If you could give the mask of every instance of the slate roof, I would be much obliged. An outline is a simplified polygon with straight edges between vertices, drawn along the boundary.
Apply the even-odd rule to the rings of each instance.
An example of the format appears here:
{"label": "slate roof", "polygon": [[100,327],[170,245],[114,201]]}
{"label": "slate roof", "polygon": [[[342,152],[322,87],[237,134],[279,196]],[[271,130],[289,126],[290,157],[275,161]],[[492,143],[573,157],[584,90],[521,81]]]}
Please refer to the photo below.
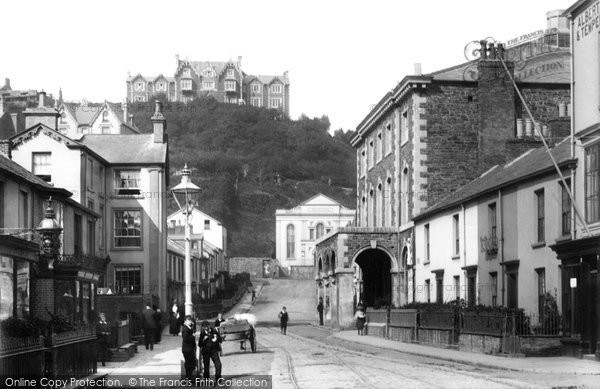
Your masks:
{"label": "slate roof", "polygon": [[277,80],[281,81],[284,85],[288,85],[290,84],[289,79],[288,77],[271,75],[264,75],[266,76],[259,75],[257,76],[251,75],[245,77],[244,82],[245,84],[250,83],[255,80],[259,80],[262,84],[267,85],[271,84],[273,81]]}
{"label": "slate roof", "polygon": [[167,143],[154,143],[154,134],[86,134],[78,141],[82,144],[97,154],[102,156],[105,160],[112,164],[146,164],[151,163],[162,164],[167,162]]}
{"label": "slate roof", "polygon": [[[515,183],[526,180],[533,176],[539,175],[548,171],[554,171],[554,167],[550,157],[544,146],[536,149],[530,150],[513,160],[501,166],[497,165],[482,175],[459,189],[414,217],[413,220],[417,220],[422,219],[444,210],[461,204]],[[559,166],[571,161],[569,136],[550,150]]]}
{"label": "slate roof", "polygon": [[139,77],[143,78],[146,81],[153,82],[157,80],[159,78],[164,78],[169,82],[175,82],[175,78],[171,77],[165,76],[161,74],[153,76],[144,76],[140,74],[135,74],[137,75],[129,76],[127,79],[128,83],[129,82],[133,81]]}
{"label": "slate roof", "polygon": [[101,111],[103,104],[101,103],[89,103],[84,106],[78,103],[64,103],[64,107],[72,114],[79,126],[80,125],[84,125],[91,126],[98,115]]}
{"label": "slate roof", "polygon": [[[169,238],[167,238],[167,251],[170,251],[182,256],[185,256],[185,247],[177,242]],[[191,250],[191,256],[197,258],[197,250]]]}

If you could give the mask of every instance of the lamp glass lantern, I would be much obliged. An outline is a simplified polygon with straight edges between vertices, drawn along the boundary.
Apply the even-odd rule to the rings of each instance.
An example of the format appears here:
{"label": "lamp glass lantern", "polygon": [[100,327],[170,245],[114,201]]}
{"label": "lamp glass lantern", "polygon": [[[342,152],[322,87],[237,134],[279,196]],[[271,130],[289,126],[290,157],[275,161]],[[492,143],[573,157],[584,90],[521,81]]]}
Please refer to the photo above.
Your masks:
{"label": "lamp glass lantern", "polygon": [[36,230],[40,236],[40,253],[46,258],[48,269],[53,269],[53,265],[57,255],[59,254],[60,246],[60,234],[64,231],[55,217],[55,213],[52,204],[52,198],[50,197],[47,204],[44,217],[36,229]]}
{"label": "lamp glass lantern", "polygon": [[198,196],[201,191],[199,187],[191,182],[190,176],[191,172],[186,163],[181,173],[181,182],[171,189],[174,198],[185,218],[185,258],[184,267],[185,289],[185,315],[192,315],[193,310],[192,297],[191,262],[191,236],[190,225],[192,212]]}

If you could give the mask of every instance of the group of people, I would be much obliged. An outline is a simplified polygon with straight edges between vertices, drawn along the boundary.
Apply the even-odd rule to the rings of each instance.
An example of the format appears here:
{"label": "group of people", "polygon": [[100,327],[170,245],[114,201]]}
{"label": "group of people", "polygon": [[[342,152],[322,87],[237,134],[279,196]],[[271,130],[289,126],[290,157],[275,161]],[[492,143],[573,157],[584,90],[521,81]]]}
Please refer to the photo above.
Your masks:
{"label": "group of people", "polygon": [[[184,317],[184,323],[182,327],[182,352],[185,360],[184,364],[186,379],[192,379],[193,372],[196,368],[197,363],[196,354],[196,347],[200,349],[203,365],[203,378],[210,378],[210,362],[212,359],[215,369],[215,381],[221,378],[222,365],[220,359],[222,338],[218,330],[214,327],[210,327],[209,322],[205,320],[201,324],[201,329],[199,333],[196,332],[196,326],[195,321],[192,316],[188,315]],[[196,345],[196,335],[200,336]]]}
{"label": "group of people", "polygon": [[[360,336],[365,335],[364,330],[367,318],[366,314],[366,310],[361,300],[356,308],[356,312],[354,316],[355,324],[357,329]],[[317,306],[317,310],[319,319],[319,325],[323,326],[323,315],[324,309],[323,298],[319,297]]]}

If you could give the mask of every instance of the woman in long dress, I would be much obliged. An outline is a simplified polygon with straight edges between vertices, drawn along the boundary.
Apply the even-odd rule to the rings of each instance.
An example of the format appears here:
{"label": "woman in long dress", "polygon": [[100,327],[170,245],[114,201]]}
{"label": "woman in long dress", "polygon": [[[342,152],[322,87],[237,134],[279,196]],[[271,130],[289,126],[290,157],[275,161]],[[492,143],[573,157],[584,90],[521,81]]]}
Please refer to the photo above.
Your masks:
{"label": "woman in long dress", "polygon": [[178,306],[176,301],[174,301],[172,307],[170,314],[170,324],[169,331],[172,335],[176,336],[179,334],[180,330],[180,316]]}
{"label": "woman in long dress", "polygon": [[360,336],[364,335],[364,331],[363,333],[365,323],[366,321],[366,315],[364,311],[364,307],[360,304],[357,308],[356,315],[355,313],[356,326],[358,331],[358,335]]}

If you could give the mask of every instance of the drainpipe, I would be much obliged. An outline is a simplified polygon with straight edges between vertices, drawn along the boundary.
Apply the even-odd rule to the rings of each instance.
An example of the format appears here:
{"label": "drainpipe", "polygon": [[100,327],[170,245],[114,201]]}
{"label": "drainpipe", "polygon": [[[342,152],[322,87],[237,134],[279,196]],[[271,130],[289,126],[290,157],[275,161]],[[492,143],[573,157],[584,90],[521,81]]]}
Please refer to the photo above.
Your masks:
{"label": "drainpipe", "polygon": [[[498,243],[497,241],[498,251],[498,255],[500,258],[500,263],[503,264],[504,262],[504,254],[503,245],[504,241],[503,236],[503,214],[502,197],[502,193],[500,189],[498,190],[497,209],[497,235]],[[502,282],[502,287],[501,291],[502,299],[502,306],[506,305],[505,304],[505,273],[504,268],[505,267],[501,266]]]}
{"label": "drainpipe", "polygon": [[[574,111],[575,100],[574,99],[575,86],[574,75],[574,52],[573,48],[574,42],[574,23],[572,17],[569,15],[570,25],[570,30],[571,34],[570,39],[570,52],[571,50],[570,67],[571,90],[570,97],[570,123],[571,129],[570,133],[571,137],[571,158],[574,159],[575,157],[576,143],[574,135],[575,118]],[[572,196],[571,207],[571,239],[574,240],[576,235],[575,231],[576,225],[576,215],[575,202],[576,196],[575,173],[575,168],[571,168],[571,188],[570,188]]]}
{"label": "drainpipe", "polygon": [[467,260],[466,249],[467,238],[466,231],[466,209],[464,204],[465,203],[461,204],[462,215],[463,227],[463,245],[462,243],[463,249],[463,263],[466,268],[466,258]]}

